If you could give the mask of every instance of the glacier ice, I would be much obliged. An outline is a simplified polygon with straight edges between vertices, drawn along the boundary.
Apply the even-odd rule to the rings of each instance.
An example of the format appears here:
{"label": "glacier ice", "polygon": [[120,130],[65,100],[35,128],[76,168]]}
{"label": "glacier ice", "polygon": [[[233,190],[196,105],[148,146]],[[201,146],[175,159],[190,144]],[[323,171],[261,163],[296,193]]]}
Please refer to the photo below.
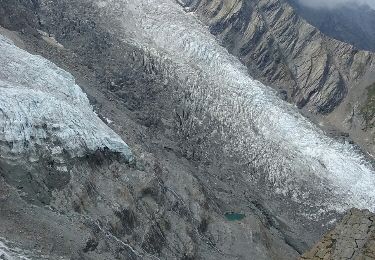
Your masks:
{"label": "glacier ice", "polygon": [[[106,19],[106,23],[112,23],[109,30],[123,40],[141,47],[160,59],[160,66],[164,66],[164,76],[178,78],[184,91],[189,93],[193,114],[191,124],[199,125],[201,121],[209,122],[217,127],[212,134],[223,147],[228,156],[234,155],[241,158],[257,171],[257,175],[243,173],[251,184],[262,179],[267,185],[263,186],[264,193],[270,196],[275,193],[285,197],[299,207],[299,213],[315,219],[329,211],[342,212],[352,207],[365,208],[375,211],[375,174],[372,166],[351,144],[339,142],[325,135],[323,131],[302,116],[296,108],[278,98],[275,91],[250,77],[246,67],[224,49],[201,23],[190,13],[185,13],[175,0],[127,0],[123,1],[113,0],[101,0],[100,4],[93,1]],[[174,67],[168,69],[168,61],[173,61]]]}
{"label": "glacier ice", "polygon": [[111,151],[122,154],[123,158],[128,161],[132,160],[133,156],[129,147],[118,135],[99,119],[93,110],[86,95],[82,91],[75,81],[72,75],[61,69],[51,62],[39,56],[33,55],[17,47],[8,39],[0,35],[0,156],[5,159],[12,159],[20,157],[25,157],[31,160],[38,160],[39,156],[58,155],[64,152],[73,157],[81,157],[96,150],[107,148]]}
{"label": "glacier ice", "polygon": [[30,260],[30,258],[23,253],[21,249],[17,248],[11,248],[2,242],[2,240],[4,239],[0,238],[0,259],[9,260]]}
{"label": "glacier ice", "polygon": [[[190,126],[211,131],[203,134],[213,137],[208,141],[221,145],[227,157],[233,156],[245,165],[249,165],[248,171],[240,172],[248,182],[249,188],[254,188],[260,182],[265,197],[277,199],[285,210],[296,209],[291,214],[300,214],[316,220],[329,211],[342,212],[352,207],[365,208],[375,211],[375,176],[373,167],[351,144],[339,142],[325,135],[323,131],[306,119],[291,105],[279,99],[273,90],[250,77],[245,67],[224,49],[201,23],[191,13],[187,14],[175,0],[91,0],[93,6],[97,7],[97,15],[109,33],[126,42],[138,46],[159,63],[159,73],[172,82],[181,82],[174,87],[190,95],[186,105],[191,110]],[[104,124],[93,113],[85,96],[74,83],[74,79],[70,75],[42,58],[30,55],[13,46],[9,41],[1,39],[2,62],[0,76],[2,114],[0,113],[2,150],[8,149],[1,154],[23,153],[38,150],[37,146],[44,143],[49,152],[58,153],[64,150],[75,156],[80,156],[89,150],[105,147],[130,155],[128,147]],[[148,57],[144,57],[146,66]],[[206,153],[215,152],[207,149]]]}

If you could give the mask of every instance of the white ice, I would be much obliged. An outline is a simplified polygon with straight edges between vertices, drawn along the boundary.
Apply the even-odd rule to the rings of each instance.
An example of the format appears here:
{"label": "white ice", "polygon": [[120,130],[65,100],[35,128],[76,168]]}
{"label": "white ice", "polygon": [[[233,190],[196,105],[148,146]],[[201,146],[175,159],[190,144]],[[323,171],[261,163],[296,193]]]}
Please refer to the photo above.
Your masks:
{"label": "white ice", "polygon": [[55,155],[65,151],[72,157],[80,157],[106,147],[111,151],[120,153],[130,162],[133,157],[132,152],[124,141],[112,130],[106,124],[102,122],[94,112],[87,97],[76,83],[72,75],[61,69],[51,62],[39,56],[33,55],[17,47],[8,39],[0,35],[0,157],[10,159],[25,156],[38,160],[38,156]]}
{"label": "white ice", "polygon": [[[279,99],[273,90],[250,77],[245,67],[224,49],[201,23],[192,15],[188,14],[173,0],[127,0],[123,1],[113,0],[102,0],[97,8],[107,15],[111,15],[114,22],[111,30],[124,40],[139,46],[160,59],[160,65],[165,67],[165,76],[176,77],[184,83],[185,91],[190,93],[195,106],[201,108],[194,116],[202,122],[208,113],[217,127],[212,134],[213,138],[220,138],[217,142],[222,144],[228,155],[234,154],[243,158],[259,171],[260,176],[247,176],[250,183],[262,177],[274,187],[269,192],[283,195],[302,205],[301,209],[312,207],[315,216],[327,210],[342,212],[352,207],[365,208],[375,211],[375,177],[373,168],[352,145],[339,142],[327,136],[318,128],[300,114],[295,107]],[[173,68],[167,68],[169,60],[176,64]]]}

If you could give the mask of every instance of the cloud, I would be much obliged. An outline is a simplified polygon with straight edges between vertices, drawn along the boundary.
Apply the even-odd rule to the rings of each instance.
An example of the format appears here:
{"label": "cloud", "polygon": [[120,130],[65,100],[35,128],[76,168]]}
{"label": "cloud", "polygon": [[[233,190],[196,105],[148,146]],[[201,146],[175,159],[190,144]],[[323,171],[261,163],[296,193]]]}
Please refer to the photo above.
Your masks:
{"label": "cloud", "polygon": [[341,6],[356,5],[366,5],[370,7],[375,10],[375,0],[298,0],[301,4],[309,7],[316,8],[329,8],[331,9],[336,8]]}

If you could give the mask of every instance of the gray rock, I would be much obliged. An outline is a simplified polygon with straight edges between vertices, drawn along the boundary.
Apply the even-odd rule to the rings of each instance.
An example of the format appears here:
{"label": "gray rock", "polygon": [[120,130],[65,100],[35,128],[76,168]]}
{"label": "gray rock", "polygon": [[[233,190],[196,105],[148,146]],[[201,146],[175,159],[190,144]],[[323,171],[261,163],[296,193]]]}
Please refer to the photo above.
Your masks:
{"label": "gray rock", "polygon": [[319,243],[318,243],[309,251],[304,254],[300,259],[315,260],[323,259],[327,260],[344,259],[375,259],[375,215],[367,210],[352,209],[337,225],[337,226],[324,236]]}

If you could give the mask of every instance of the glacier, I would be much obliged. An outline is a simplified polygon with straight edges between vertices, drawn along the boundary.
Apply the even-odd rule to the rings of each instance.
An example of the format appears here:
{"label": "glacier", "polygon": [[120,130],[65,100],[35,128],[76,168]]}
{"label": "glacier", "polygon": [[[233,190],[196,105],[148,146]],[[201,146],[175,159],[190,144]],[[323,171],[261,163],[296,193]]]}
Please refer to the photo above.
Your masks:
{"label": "glacier", "polygon": [[51,62],[39,56],[33,55],[15,46],[11,41],[0,34],[0,51],[1,55],[0,64],[0,150],[1,158],[7,160],[14,160],[18,158],[26,158],[33,163],[43,157],[49,156],[60,157],[67,153],[71,158],[84,156],[106,148],[113,152],[121,154],[124,159],[129,162],[133,160],[133,154],[126,143],[96,115],[87,97],[76,83],[71,74],[61,69]]}
{"label": "glacier", "polygon": [[[179,95],[186,93],[189,98],[181,102],[190,112],[186,129],[193,129],[209,137],[207,141],[221,146],[224,158],[235,158],[244,165],[248,164],[248,170],[239,172],[247,182],[249,189],[261,190],[260,196],[287,215],[296,214],[303,218],[318,220],[332,212],[342,213],[353,207],[375,210],[375,173],[372,165],[356,147],[327,136],[323,131],[301,115],[296,107],[280,99],[275,91],[249,76],[247,69],[221,45],[217,41],[192,13],[187,13],[176,1],[170,0],[104,0],[98,1],[88,0],[97,10],[98,19],[111,35],[146,52],[143,66],[150,66],[150,72],[155,69],[179,89]],[[78,157],[105,147],[122,154],[130,161],[134,157],[126,143],[96,116],[86,96],[75,83],[72,76],[45,59],[22,51],[5,38],[0,37],[0,50],[2,54],[0,76],[0,148],[3,157],[28,156],[31,161],[38,160],[40,153],[58,155],[65,151],[73,157]],[[207,143],[204,154],[216,153]]]}
{"label": "glacier", "polygon": [[203,122],[209,122],[216,127],[211,134],[211,140],[221,144],[228,157],[234,156],[248,162],[252,169],[258,169],[255,174],[246,171],[242,173],[249,183],[249,187],[253,187],[262,180],[268,184],[262,188],[266,198],[278,198],[281,204],[284,198],[293,203],[293,207],[285,207],[286,214],[298,214],[316,221],[331,212],[343,212],[353,207],[375,210],[375,176],[373,166],[356,147],[327,136],[323,131],[301,115],[294,106],[281,100],[275,91],[249,76],[247,68],[226,51],[192,13],[186,13],[176,0],[144,0],[140,1],[130,0],[121,1],[113,0],[91,2],[105,19],[109,30],[124,41],[139,47],[158,59],[161,73],[167,78],[177,78],[183,91],[188,93],[192,101],[189,105],[193,114],[190,124],[199,126]]}

